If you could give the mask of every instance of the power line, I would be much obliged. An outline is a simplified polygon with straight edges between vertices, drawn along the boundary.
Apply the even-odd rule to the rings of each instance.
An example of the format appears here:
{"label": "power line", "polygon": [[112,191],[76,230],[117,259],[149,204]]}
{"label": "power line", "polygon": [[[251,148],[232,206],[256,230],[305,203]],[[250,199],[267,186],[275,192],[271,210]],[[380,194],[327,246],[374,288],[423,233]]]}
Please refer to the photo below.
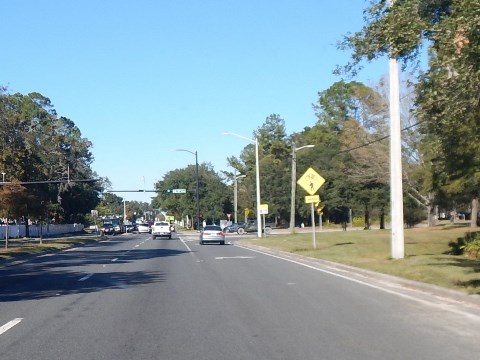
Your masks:
{"label": "power line", "polygon": [[[386,139],[390,137],[390,135],[387,135],[382,137],[363,144],[355,147],[344,150],[338,152],[338,154],[343,153],[349,152],[360,148],[368,146],[377,142],[379,142]],[[401,130],[401,131],[405,131],[422,123],[426,121],[427,120],[423,120],[423,121],[418,122],[402,129]]]}
{"label": "power line", "polygon": [[36,181],[29,181],[11,182],[13,181],[7,182],[0,182],[0,186],[7,185],[17,185],[15,184],[22,185],[43,184],[50,184],[71,183],[78,182],[87,183],[91,183],[96,182],[101,180],[99,179],[81,179],[77,180],[56,180]]}

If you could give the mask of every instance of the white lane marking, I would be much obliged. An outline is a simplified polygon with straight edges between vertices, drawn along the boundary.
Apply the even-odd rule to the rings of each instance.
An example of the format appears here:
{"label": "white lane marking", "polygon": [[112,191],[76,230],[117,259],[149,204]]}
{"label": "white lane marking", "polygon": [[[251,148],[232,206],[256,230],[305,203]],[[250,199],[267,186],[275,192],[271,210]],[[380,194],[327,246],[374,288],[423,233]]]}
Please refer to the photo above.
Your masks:
{"label": "white lane marking", "polygon": [[182,242],[189,252],[192,252],[191,248],[189,247],[183,238],[180,238],[181,242]]}
{"label": "white lane marking", "polygon": [[250,256],[233,256],[231,257],[215,257],[216,260],[233,259],[252,259],[256,257]]}
{"label": "white lane marking", "polygon": [[236,244],[235,246],[248,250],[286,261],[334,276],[370,287],[384,292],[399,296],[403,298],[415,301],[428,306],[443,309],[469,318],[476,321],[480,321],[480,316],[476,315],[441,304],[431,302],[420,298],[413,295],[406,294],[396,290],[390,289],[351,277],[334,272],[311,265],[305,264],[299,261],[264,252],[260,250],[242,246],[243,245]]}
{"label": "white lane marking", "polygon": [[4,325],[0,327],[0,335],[4,333],[19,323],[24,319],[22,318],[17,318],[15,319],[10,321]]}
{"label": "white lane marking", "polygon": [[56,255],[54,254],[43,254],[45,255],[41,255],[37,256],[38,258],[49,257]]}
{"label": "white lane marking", "polygon": [[115,258],[110,261],[115,262],[118,260],[118,259],[119,258]]}
{"label": "white lane marking", "polygon": [[89,274],[79,279],[78,281],[84,281],[88,279],[92,276],[93,276],[93,274]]}
{"label": "white lane marking", "polygon": [[141,245],[138,244],[133,247],[137,248]]}
{"label": "white lane marking", "polygon": [[78,247],[73,247],[75,248],[71,248],[64,250],[64,252],[68,252],[80,250],[79,249]]}

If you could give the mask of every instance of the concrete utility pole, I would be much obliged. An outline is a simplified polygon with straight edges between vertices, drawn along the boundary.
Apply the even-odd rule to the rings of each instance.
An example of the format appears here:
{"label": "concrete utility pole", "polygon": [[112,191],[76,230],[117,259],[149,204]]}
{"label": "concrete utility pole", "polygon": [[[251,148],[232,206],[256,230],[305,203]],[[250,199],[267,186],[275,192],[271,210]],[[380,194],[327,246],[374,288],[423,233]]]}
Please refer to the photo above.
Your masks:
{"label": "concrete utility pole", "polygon": [[[390,92],[390,177],[391,199],[391,255],[393,259],[399,259],[404,258],[404,226],[403,205],[402,164],[401,141],[400,108],[399,83],[399,72],[397,59],[390,53],[389,66]],[[389,6],[393,6],[394,0],[389,0]]]}

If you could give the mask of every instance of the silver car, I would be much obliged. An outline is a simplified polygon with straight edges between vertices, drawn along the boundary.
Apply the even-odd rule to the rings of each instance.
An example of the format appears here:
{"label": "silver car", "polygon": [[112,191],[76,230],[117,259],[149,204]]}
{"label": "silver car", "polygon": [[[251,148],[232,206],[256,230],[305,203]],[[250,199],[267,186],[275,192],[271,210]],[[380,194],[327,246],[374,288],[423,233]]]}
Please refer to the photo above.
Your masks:
{"label": "silver car", "polygon": [[148,223],[141,223],[137,225],[137,229],[138,233],[149,233],[150,231],[150,227]]}
{"label": "silver car", "polygon": [[200,244],[202,245],[206,243],[218,243],[222,245],[226,244],[225,243],[225,234],[220,226],[214,225],[208,225],[203,228],[203,229],[200,234]]}

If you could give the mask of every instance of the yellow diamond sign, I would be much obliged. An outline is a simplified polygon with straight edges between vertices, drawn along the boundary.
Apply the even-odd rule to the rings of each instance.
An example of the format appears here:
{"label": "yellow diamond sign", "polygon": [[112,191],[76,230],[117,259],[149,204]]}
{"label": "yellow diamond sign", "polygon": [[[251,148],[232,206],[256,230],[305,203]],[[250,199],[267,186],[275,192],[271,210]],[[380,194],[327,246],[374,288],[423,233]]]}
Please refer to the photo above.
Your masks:
{"label": "yellow diamond sign", "polygon": [[310,167],[297,182],[305,191],[311,195],[315,194],[318,190],[324,183],[325,179],[314,170]]}

